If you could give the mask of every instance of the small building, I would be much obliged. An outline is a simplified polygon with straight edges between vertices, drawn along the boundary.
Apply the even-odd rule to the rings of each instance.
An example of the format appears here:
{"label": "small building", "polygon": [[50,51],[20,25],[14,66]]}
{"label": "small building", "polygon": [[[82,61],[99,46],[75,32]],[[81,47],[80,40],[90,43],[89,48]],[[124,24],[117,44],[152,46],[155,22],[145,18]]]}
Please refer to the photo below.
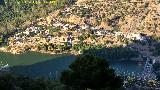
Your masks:
{"label": "small building", "polygon": [[90,28],[89,27],[89,25],[85,25],[87,24],[81,26],[82,31],[83,30]]}
{"label": "small building", "polygon": [[136,40],[142,41],[146,41],[147,39],[146,35],[141,33],[139,34],[133,34],[132,38],[134,38]]}

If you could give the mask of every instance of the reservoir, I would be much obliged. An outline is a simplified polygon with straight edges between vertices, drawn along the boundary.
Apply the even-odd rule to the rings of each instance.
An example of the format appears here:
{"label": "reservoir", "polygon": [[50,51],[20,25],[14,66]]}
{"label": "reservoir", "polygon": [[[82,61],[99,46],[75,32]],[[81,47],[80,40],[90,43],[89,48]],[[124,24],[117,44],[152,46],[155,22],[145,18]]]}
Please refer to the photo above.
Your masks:
{"label": "reservoir", "polygon": [[[61,72],[64,70],[68,69],[68,67],[76,58],[76,56],[72,55],[66,55],[68,54],[60,55],[56,55],[44,54],[36,52],[29,52],[22,54],[18,55],[14,55],[9,53],[0,52],[0,61],[6,64],[9,64],[11,72],[20,75],[22,75],[34,77],[46,77],[57,78],[59,77]],[[141,74],[143,70],[144,64],[143,62],[129,61],[125,61],[121,62],[110,62],[110,66],[116,70],[116,72],[120,73],[135,74]]]}

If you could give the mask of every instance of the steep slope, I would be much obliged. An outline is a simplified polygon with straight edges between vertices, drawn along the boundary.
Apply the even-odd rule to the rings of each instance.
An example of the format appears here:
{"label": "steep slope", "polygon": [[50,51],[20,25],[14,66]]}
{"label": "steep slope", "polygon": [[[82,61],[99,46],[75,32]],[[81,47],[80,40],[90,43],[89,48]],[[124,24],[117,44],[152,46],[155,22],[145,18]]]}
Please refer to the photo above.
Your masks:
{"label": "steep slope", "polygon": [[59,11],[64,14],[63,18],[67,18],[72,16],[75,15],[81,17],[84,22],[87,22],[92,25],[97,26],[103,27],[107,29],[113,29],[116,27],[118,27],[120,31],[137,32],[155,32],[159,31],[160,27],[160,4],[158,1],[152,0],[130,0],[131,1],[123,0],[82,0],[78,0],[75,5],[67,8],[69,8],[68,12],[66,9]]}

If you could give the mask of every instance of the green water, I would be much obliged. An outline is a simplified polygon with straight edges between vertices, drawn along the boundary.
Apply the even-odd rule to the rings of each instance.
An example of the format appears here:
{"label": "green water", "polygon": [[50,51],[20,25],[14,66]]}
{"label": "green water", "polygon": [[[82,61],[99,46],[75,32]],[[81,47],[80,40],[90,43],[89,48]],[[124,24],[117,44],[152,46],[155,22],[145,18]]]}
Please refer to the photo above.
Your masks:
{"label": "green water", "polygon": [[59,76],[61,71],[68,69],[68,66],[75,60],[75,56],[71,55],[56,55],[44,54],[36,52],[29,52],[22,54],[18,55],[14,55],[9,53],[0,52],[0,61],[1,61],[6,64],[6,63],[9,64],[10,68],[10,71],[13,73],[23,75],[34,77],[47,77],[45,76],[57,77]]}
{"label": "green water", "polygon": [[[10,71],[13,73],[23,75],[34,77],[50,77],[57,78],[59,77],[61,72],[64,70],[68,69],[68,66],[74,61],[76,57],[73,55],[56,55],[44,54],[36,52],[29,52],[19,55],[12,55],[14,54],[0,52],[0,61],[2,61],[4,63],[8,63],[10,67]],[[143,69],[144,64],[142,62],[142,65],[139,65],[139,62],[136,62],[126,61],[124,62],[118,62],[110,63],[110,66],[113,68],[118,69],[115,71],[124,73],[122,72],[132,73],[132,72],[136,73],[140,73],[144,70]]]}
{"label": "green water", "polygon": [[7,63],[11,66],[24,65],[29,65],[45,61],[58,58],[59,57],[68,56],[66,55],[56,55],[44,54],[36,52],[28,52],[23,54],[17,55],[16,55],[9,53],[0,52],[0,61],[4,62],[2,63]]}

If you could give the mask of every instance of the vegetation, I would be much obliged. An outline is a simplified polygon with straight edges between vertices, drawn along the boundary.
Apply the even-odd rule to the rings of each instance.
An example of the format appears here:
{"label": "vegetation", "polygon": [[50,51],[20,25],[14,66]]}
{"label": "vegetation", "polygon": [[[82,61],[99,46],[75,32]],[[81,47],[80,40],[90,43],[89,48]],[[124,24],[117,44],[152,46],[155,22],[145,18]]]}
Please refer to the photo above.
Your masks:
{"label": "vegetation", "polygon": [[60,27],[57,27],[49,31],[53,32],[51,33],[55,32],[59,32],[61,30]]}
{"label": "vegetation", "polygon": [[76,61],[72,63],[69,67],[70,69],[63,72],[62,73],[61,78],[61,82],[66,85],[70,88],[78,90],[86,90],[87,88],[95,90],[101,90],[99,89],[108,90],[116,90],[121,88],[123,84],[123,80],[118,76],[116,76],[113,69],[110,69],[108,64],[105,59],[104,59],[97,57],[89,55],[86,55],[78,57]]}
{"label": "vegetation", "polygon": [[139,55],[140,54],[136,51],[130,49],[130,48],[123,47],[119,46],[121,47],[114,46],[116,47],[107,48],[103,48],[99,49],[92,48],[85,51],[84,50],[84,54],[88,54],[93,55],[104,57],[109,60],[118,60],[123,59],[128,60],[134,57],[138,57]]}
{"label": "vegetation", "polygon": [[79,11],[78,16],[83,17],[90,17],[91,13],[91,9],[87,8],[83,8],[83,6],[80,10],[80,13]]}
{"label": "vegetation", "polygon": [[3,37],[0,37],[0,44],[4,43],[3,42]]}
{"label": "vegetation", "polygon": [[[0,28],[0,32],[3,34],[7,34],[13,32],[18,28],[21,28],[23,31],[23,29],[31,24],[38,18],[47,16],[49,13],[59,8],[65,6],[63,5],[69,4],[68,0],[64,0],[58,1],[60,0],[55,0],[55,3],[42,3],[37,4],[33,3],[29,3],[29,1],[32,2],[35,0],[28,0],[28,3],[25,3],[18,0],[5,0],[6,4],[4,5],[0,5],[0,26],[1,24]],[[43,1],[47,2],[51,1],[49,0],[44,0]],[[39,1],[41,2],[42,0]]]}
{"label": "vegetation", "polygon": [[82,51],[82,52],[89,49],[96,48],[94,49],[99,49],[103,47],[102,45],[94,45],[83,43],[79,43],[81,44],[77,44],[72,47],[74,49],[72,50],[78,51]]}
{"label": "vegetation", "polygon": [[17,76],[10,74],[0,74],[0,86],[1,90],[61,90],[63,89],[63,85],[56,81],[49,79],[45,79],[41,78],[33,79],[29,77],[21,76]]}
{"label": "vegetation", "polygon": [[37,47],[39,51],[41,50],[46,51],[50,51],[61,52],[66,51],[70,49],[70,47],[68,43],[65,43],[65,45],[57,45],[51,44],[47,45],[47,44],[38,45],[38,47]]}
{"label": "vegetation", "polygon": [[160,69],[160,63],[158,62],[159,63],[156,62],[153,66],[154,71],[159,71]]}
{"label": "vegetation", "polygon": [[89,34],[83,34],[77,38],[81,41],[82,41],[88,38],[89,38]]}
{"label": "vegetation", "polygon": [[159,74],[160,68],[160,63],[158,62],[157,62],[153,65],[153,69],[156,74],[158,81],[160,81],[160,72]]}
{"label": "vegetation", "polygon": [[155,56],[159,56],[160,54],[160,43],[159,43],[155,45],[155,48],[153,54]]}

